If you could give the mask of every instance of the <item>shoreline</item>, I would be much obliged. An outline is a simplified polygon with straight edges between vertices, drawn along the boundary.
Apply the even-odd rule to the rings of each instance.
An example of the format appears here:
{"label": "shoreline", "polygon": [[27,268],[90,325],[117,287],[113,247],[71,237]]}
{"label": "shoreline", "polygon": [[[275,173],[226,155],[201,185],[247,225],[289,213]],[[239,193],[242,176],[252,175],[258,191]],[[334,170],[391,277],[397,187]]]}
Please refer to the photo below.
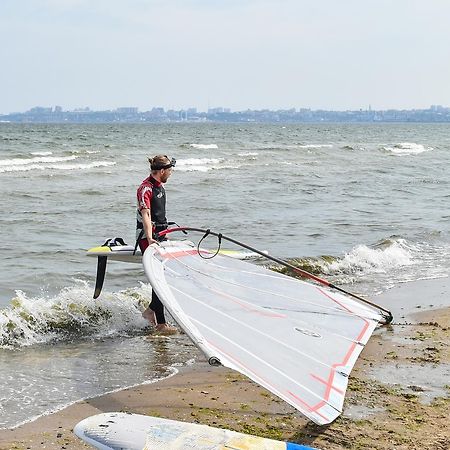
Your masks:
{"label": "shoreline", "polygon": [[[445,450],[450,447],[450,430],[447,422],[450,415],[450,388],[446,370],[450,370],[450,308],[448,301],[450,289],[450,278],[442,279],[412,282],[386,292],[382,304],[403,300],[396,306],[409,317],[413,317],[415,323],[396,322],[391,326],[379,328],[365,347],[350,377],[343,414],[330,425],[319,427],[306,419],[292,407],[242,375],[224,367],[210,367],[206,361],[197,361],[194,365],[180,368],[178,373],[157,382],[137,386],[75,403],[64,409],[20,426],[12,430],[0,430],[0,450],[38,449],[90,449],[72,433],[73,426],[84,418],[102,412],[125,411],[205,424],[282,440],[288,440],[325,450],[356,449],[392,449],[401,450],[422,449]],[[439,309],[422,309],[418,297],[424,295],[432,287],[429,297]],[[431,381],[442,385],[443,393],[424,399],[430,392]],[[417,372],[426,375],[422,381],[413,377]],[[399,376],[403,369],[406,373],[404,381]],[[448,304],[444,308],[436,299]],[[431,302],[421,298],[429,306]],[[405,305],[405,299],[411,300]]]}
{"label": "shoreline", "polygon": [[91,400],[101,397],[114,394],[121,391],[133,389],[138,387],[143,386],[159,383],[165,380],[177,375],[184,368],[190,367],[187,365],[181,368],[177,368],[171,367],[172,373],[164,377],[125,387],[115,389],[105,393],[103,393],[93,397],[88,397],[77,400],[71,402],[56,408],[35,416],[31,418],[17,424],[13,426],[4,428],[0,428],[0,444],[1,442],[1,433],[7,431],[12,431],[17,429],[21,427],[24,427],[31,423],[47,416],[51,416],[71,407],[75,404]]}

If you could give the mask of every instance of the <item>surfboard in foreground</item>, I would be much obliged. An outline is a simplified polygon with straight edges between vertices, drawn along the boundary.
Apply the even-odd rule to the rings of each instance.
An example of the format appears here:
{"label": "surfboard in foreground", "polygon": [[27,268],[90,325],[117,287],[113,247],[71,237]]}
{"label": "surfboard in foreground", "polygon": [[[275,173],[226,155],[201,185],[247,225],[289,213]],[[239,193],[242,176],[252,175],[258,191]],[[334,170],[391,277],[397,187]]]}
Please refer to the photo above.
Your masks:
{"label": "surfboard in foreground", "polygon": [[[93,298],[98,298],[102,290],[105,278],[108,259],[111,260],[133,263],[142,263],[142,254],[139,248],[126,244],[122,238],[118,237],[109,239],[101,246],[90,248],[87,252],[87,256],[97,257],[97,271],[95,288]],[[226,249],[219,249],[218,252],[223,255],[238,259],[247,259],[261,256],[258,254],[250,251]],[[193,245],[190,241],[189,245]]]}
{"label": "surfboard in foreground", "polygon": [[223,450],[227,449],[242,450],[307,450],[312,448],[296,444],[272,440],[218,428],[135,414],[113,413],[100,414],[86,418],[77,424],[74,429],[74,433],[85,442],[101,450],[185,450],[189,449],[202,450]]}
{"label": "surfboard in foreground", "polygon": [[[101,256],[105,256],[112,260],[125,262],[138,263],[142,263],[142,254],[138,247],[135,252],[133,245],[130,245],[117,243],[116,245],[104,245],[91,248],[86,252],[87,256],[96,257]],[[253,252],[244,250],[220,249],[219,254],[238,259],[249,259],[259,257],[259,254]],[[214,254],[215,250],[208,250]],[[194,245],[188,241],[187,242]]]}
{"label": "surfboard in foreground", "polygon": [[[144,270],[153,288],[177,322],[203,352],[211,364],[221,364],[240,372],[289,403],[317,424],[327,424],[337,418],[342,411],[349,375],[360,353],[377,325],[383,318],[379,311],[331,289],[296,279],[247,262],[219,255],[211,259],[204,259],[197,253],[197,248],[187,242],[167,241],[158,246],[149,246],[143,257]],[[212,256],[206,252],[204,256]]]}

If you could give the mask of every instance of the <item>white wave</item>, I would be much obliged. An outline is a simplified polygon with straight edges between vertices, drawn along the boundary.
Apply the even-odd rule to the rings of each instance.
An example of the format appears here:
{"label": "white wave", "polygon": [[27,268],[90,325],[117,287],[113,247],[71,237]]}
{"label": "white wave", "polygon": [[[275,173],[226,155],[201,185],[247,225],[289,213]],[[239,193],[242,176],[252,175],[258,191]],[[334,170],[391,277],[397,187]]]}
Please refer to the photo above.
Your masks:
{"label": "white wave", "polygon": [[235,169],[241,166],[238,164],[223,164],[225,160],[222,158],[191,158],[177,161],[176,169],[182,172],[206,172],[212,170]]}
{"label": "white wave", "polygon": [[112,166],[116,164],[116,162],[106,161],[95,161],[90,163],[68,164],[35,164],[20,166],[12,166],[0,168],[0,173],[9,172],[23,172],[33,170],[85,170],[100,167],[105,167]]}
{"label": "white wave", "polygon": [[200,165],[217,164],[223,161],[223,158],[211,158],[213,159],[207,158],[186,158],[188,159],[183,159],[177,160],[177,162],[176,169],[180,166],[195,165]]}
{"label": "white wave", "polygon": [[90,154],[95,154],[100,153],[100,150],[97,150],[78,149],[70,151],[72,152],[70,153],[74,154],[79,155]]}
{"label": "white wave", "polygon": [[238,153],[238,156],[257,156],[260,154],[256,152],[241,152],[243,153]]}
{"label": "white wave", "polygon": [[85,282],[78,280],[76,286],[65,288],[57,295],[53,297],[42,297],[28,298],[26,294],[21,291],[16,291],[16,296],[8,307],[0,311],[0,347],[25,346],[52,341],[56,339],[63,339],[65,335],[72,334],[88,333],[97,336],[106,336],[122,331],[142,328],[147,324],[140,314],[146,305],[143,299],[152,298],[145,286],[132,291],[109,294],[104,293],[103,299],[92,299],[92,287]]}
{"label": "white wave", "polygon": [[202,166],[188,166],[184,167],[177,167],[177,171],[182,172],[207,172],[212,169],[212,167]]}
{"label": "white wave", "polygon": [[181,167],[179,170],[182,172],[207,172],[213,170],[237,169],[238,169],[243,166],[234,164],[236,165],[228,164],[230,165],[225,165],[203,166],[191,166]]}
{"label": "white wave", "polygon": [[40,156],[48,156],[54,154],[50,151],[44,151],[42,152],[31,152],[31,155]]}
{"label": "white wave", "polygon": [[334,146],[332,144],[306,144],[304,145],[303,145],[293,146],[297,148],[310,149],[329,148],[331,148]]}
{"label": "white wave", "polygon": [[400,239],[384,248],[370,248],[365,245],[361,245],[357,246],[353,249],[341,259],[326,264],[324,268],[324,272],[330,274],[344,273],[347,274],[354,274],[385,273],[395,268],[413,265],[414,261],[413,255],[405,240]]}
{"label": "white wave", "polygon": [[0,160],[0,167],[7,167],[9,166],[14,167],[18,166],[45,163],[51,163],[69,161],[79,158],[75,155],[64,157],[59,157],[41,156],[30,158],[17,158]]}
{"label": "white wave", "polygon": [[216,144],[197,144],[191,143],[193,144],[189,144],[189,148],[190,147],[198,149],[218,149],[218,145]]}
{"label": "white wave", "polygon": [[82,170],[95,168],[100,167],[108,167],[116,165],[116,162],[112,161],[94,161],[90,163],[78,164],[63,164],[53,167],[52,168],[60,170],[77,170],[81,169]]}
{"label": "white wave", "polygon": [[400,156],[407,155],[411,155],[418,154],[429,151],[433,150],[433,147],[426,147],[423,145],[415,143],[409,143],[405,142],[396,144],[392,147],[388,146],[383,147],[383,150]]}
{"label": "white wave", "polygon": [[177,160],[177,168],[178,170],[178,166],[195,166],[199,165],[218,164],[223,161],[223,158],[186,158],[188,159],[183,159]]}
{"label": "white wave", "polygon": [[222,162],[224,160],[221,158],[188,158],[186,159],[177,160],[177,164],[176,169],[183,172],[206,172],[214,168],[214,166]]}
{"label": "white wave", "polygon": [[207,172],[212,169],[210,168],[212,167],[202,166],[192,166],[178,167],[177,165],[177,171],[186,172]]}

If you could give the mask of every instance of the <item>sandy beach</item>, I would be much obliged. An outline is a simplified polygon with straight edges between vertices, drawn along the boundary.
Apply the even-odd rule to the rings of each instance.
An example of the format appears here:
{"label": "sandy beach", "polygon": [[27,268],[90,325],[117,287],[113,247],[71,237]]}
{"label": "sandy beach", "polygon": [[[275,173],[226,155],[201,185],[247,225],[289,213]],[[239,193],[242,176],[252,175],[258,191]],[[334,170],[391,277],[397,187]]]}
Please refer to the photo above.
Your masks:
{"label": "sandy beach", "polygon": [[307,420],[287,404],[239,374],[228,369],[211,367],[199,357],[195,364],[181,370],[178,374],[157,383],[140,386],[80,402],[54,414],[43,417],[12,430],[0,430],[0,449],[73,449],[90,448],[73,435],[72,431],[75,424],[85,417],[102,412],[125,411],[211,425],[272,438],[296,442],[326,450],[355,449],[389,449],[404,450],[419,449],[448,450],[450,446],[449,418],[450,414],[450,312],[449,302],[450,278],[408,283],[385,293],[381,299],[384,305],[394,305],[394,324],[377,330],[362,353],[351,375],[343,414],[329,426],[320,427]]}

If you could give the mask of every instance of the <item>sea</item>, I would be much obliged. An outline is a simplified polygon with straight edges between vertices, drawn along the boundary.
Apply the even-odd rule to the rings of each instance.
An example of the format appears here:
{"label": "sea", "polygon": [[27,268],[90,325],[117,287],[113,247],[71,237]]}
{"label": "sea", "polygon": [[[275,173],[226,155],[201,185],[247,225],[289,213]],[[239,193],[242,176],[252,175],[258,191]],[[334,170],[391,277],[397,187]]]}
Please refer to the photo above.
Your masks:
{"label": "sea", "polygon": [[[136,187],[149,175],[148,157],[161,153],[177,159],[176,167],[166,185],[168,219],[182,226],[210,229],[318,274],[345,289],[376,300],[377,295],[408,281],[447,277],[450,265],[450,181],[448,164],[450,157],[450,125],[444,124],[217,124],[213,123],[46,125],[0,123],[0,429],[12,428],[80,400],[144,383],[151,383],[176,373],[182,366],[193,364],[201,355],[184,334],[166,338],[153,336],[141,314],[149,301],[151,291],[140,265],[110,261],[102,296],[93,300],[97,260],[86,256],[86,249],[103,244],[108,238],[121,237],[129,244],[135,244]],[[217,240],[210,235],[202,244],[214,250]],[[271,261],[255,259],[252,263],[276,269]],[[194,243],[202,236],[192,235]]]}

